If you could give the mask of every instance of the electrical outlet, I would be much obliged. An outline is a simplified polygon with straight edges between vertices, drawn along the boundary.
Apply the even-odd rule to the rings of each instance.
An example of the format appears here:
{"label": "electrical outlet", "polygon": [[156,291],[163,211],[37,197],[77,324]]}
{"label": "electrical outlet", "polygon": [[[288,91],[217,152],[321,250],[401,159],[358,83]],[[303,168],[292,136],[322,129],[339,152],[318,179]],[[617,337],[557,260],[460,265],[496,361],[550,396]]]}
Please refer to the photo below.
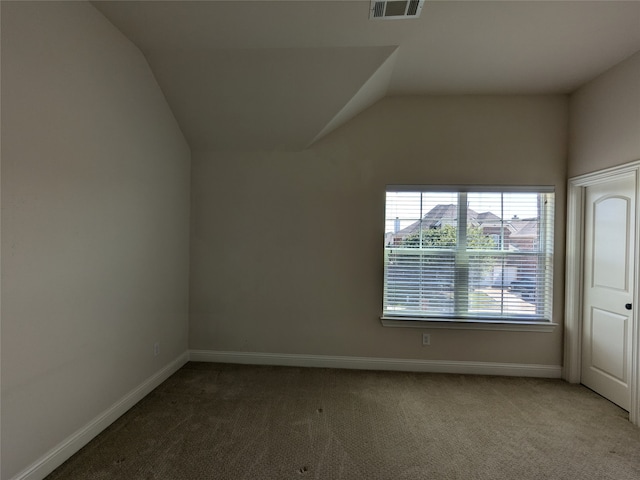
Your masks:
{"label": "electrical outlet", "polygon": [[426,333],[423,333],[422,336],[422,345],[424,346],[428,346],[432,343],[431,342],[430,334]]}
{"label": "electrical outlet", "polygon": [[154,345],[154,356],[158,356],[160,352],[160,346],[159,342],[156,342]]}

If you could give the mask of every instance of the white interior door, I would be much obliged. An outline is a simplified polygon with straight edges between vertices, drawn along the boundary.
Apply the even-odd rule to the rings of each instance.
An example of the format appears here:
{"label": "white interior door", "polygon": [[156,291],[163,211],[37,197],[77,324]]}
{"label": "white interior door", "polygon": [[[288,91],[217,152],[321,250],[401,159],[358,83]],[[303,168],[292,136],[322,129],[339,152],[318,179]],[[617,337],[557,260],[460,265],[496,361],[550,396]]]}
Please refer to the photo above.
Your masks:
{"label": "white interior door", "polygon": [[629,411],[631,398],[629,385],[631,370],[632,335],[634,282],[635,228],[635,174],[630,174],[586,187],[585,192],[584,280],[581,379],[582,383],[625,409]]}

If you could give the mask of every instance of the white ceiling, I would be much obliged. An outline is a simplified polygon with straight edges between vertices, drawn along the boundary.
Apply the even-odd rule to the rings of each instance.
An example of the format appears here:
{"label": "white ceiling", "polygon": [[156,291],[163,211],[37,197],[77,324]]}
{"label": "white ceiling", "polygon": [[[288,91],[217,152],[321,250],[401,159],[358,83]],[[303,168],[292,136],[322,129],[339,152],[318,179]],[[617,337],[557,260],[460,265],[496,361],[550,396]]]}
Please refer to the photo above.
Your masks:
{"label": "white ceiling", "polygon": [[427,1],[418,20],[369,20],[369,0],[337,1],[288,0],[228,1],[94,1],[94,5],[143,52],[193,149],[297,149],[305,147],[386,95],[427,94],[524,94],[569,93],[640,49],[640,0],[609,1]]}

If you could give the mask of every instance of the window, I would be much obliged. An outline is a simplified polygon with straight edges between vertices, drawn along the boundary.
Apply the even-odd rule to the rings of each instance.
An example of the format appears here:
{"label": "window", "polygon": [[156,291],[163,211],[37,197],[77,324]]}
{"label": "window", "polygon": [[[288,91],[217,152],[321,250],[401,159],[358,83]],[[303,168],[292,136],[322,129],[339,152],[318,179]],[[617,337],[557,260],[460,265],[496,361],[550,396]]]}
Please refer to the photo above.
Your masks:
{"label": "window", "polygon": [[385,226],[383,318],[402,320],[478,320],[507,322],[551,322],[552,304],[553,238],[554,193],[551,187],[521,188],[423,187],[394,187],[387,188]]}

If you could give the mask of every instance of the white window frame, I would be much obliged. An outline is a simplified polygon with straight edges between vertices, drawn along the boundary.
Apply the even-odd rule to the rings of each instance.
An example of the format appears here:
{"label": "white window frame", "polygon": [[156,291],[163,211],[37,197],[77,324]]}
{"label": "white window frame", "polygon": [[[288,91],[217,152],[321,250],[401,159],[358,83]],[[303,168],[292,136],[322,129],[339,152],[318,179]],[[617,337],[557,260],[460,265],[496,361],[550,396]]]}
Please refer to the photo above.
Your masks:
{"label": "white window frame", "polygon": [[[383,325],[389,327],[464,329],[487,330],[500,330],[550,332],[558,325],[550,319],[511,319],[507,317],[503,318],[463,318],[413,317],[409,315],[393,315],[382,313],[381,320]],[[429,193],[446,192],[456,192],[464,198],[464,194],[473,192],[502,193],[522,192],[527,193],[548,193],[555,194],[554,186],[490,186],[430,185],[387,185],[385,192],[425,192]],[[550,269],[552,280],[553,274],[553,231],[544,235],[551,235],[551,258],[546,268]],[[552,286],[549,295],[549,314],[551,317],[553,311]],[[550,213],[553,219],[555,213],[552,209]],[[383,312],[385,307],[383,302]]]}

